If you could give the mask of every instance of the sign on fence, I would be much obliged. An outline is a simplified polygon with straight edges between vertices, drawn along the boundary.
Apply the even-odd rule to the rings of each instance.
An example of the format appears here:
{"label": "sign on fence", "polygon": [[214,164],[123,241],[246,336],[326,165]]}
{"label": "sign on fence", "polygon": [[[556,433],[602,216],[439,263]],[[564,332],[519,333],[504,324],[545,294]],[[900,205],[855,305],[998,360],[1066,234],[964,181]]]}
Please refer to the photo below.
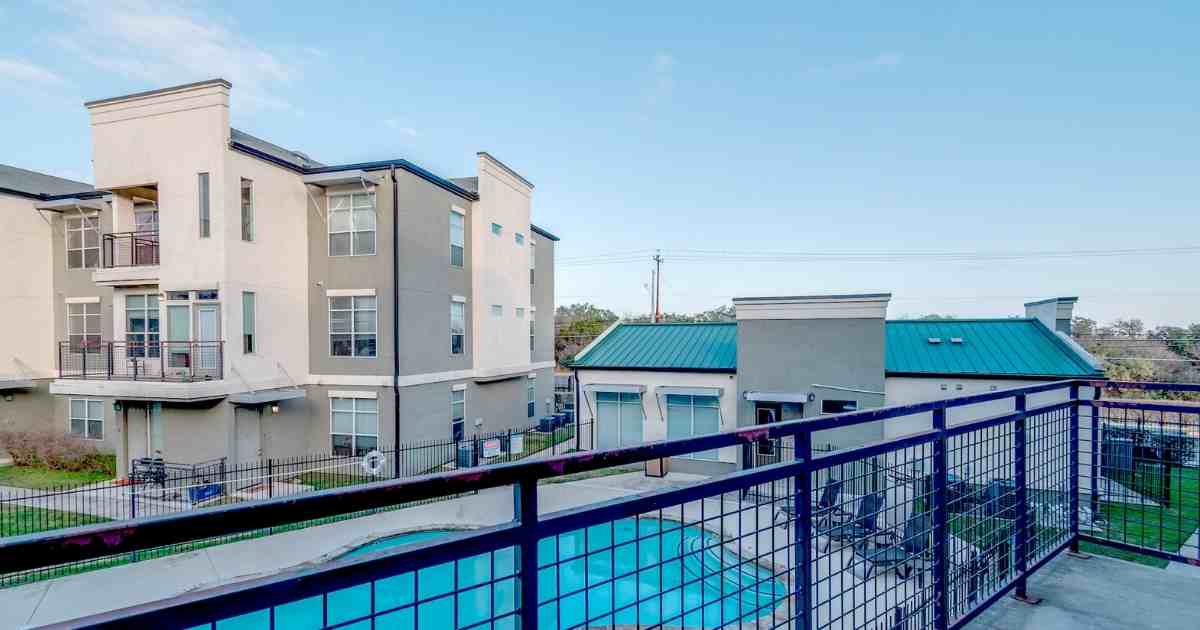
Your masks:
{"label": "sign on fence", "polygon": [[524,433],[515,433],[511,435],[509,449],[510,454],[519,454],[523,453],[523,449]]}
{"label": "sign on fence", "polygon": [[483,458],[491,458],[499,456],[501,453],[501,442],[498,438],[483,440]]}

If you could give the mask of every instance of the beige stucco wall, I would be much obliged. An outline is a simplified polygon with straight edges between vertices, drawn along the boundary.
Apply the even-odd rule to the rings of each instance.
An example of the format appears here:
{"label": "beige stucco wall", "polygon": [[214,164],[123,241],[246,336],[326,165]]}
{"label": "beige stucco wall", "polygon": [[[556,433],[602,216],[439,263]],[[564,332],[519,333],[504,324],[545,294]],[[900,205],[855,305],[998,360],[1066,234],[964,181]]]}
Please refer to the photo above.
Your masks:
{"label": "beige stucco wall", "polygon": [[0,234],[4,235],[3,245],[0,249],[0,268],[8,270],[0,287],[0,376],[49,377],[54,373],[56,362],[53,312],[52,231],[47,217],[39,216],[32,200],[0,193]]}

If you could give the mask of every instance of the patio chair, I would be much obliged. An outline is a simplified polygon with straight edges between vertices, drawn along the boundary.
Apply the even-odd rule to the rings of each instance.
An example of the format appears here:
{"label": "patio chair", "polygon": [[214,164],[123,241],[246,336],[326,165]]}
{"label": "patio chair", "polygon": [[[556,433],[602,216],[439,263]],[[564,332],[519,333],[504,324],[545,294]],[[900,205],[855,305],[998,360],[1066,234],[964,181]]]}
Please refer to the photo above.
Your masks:
{"label": "patio chair", "polygon": [[851,521],[822,528],[818,527],[817,536],[826,536],[824,551],[828,552],[832,546],[834,541],[841,543],[859,541],[876,535],[880,533],[877,523],[878,516],[885,504],[885,496],[881,492],[863,496],[860,501],[855,516]]}
{"label": "patio chair", "polygon": [[[812,510],[813,521],[819,529],[824,529],[831,525],[835,517],[839,523],[851,519],[851,514],[840,507],[838,502],[842,485],[840,480],[830,477],[823,486],[822,491]],[[775,514],[774,520],[778,520],[781,515],[785,518],[784,527],[789,528],[795,516],[795,511],[793,502],[785,500],[779,504],[779,508]]]}
{"label": "patio chair", "polygon": [[867,567],[862,579],[868,579],[877,567],[884,570],[893,569],[900,578],[905,580],[912,576],[915,564],[926,560],[930,547],[929,540],[932,530],[932,517],[927,513],[914,513],[906,520],[903,530],[903,536],[899,537],[892,533],[890,543],[883,546],[871,546],[865,538],[856,541],[853,546],[854,553],[851,562],[861,562]]}

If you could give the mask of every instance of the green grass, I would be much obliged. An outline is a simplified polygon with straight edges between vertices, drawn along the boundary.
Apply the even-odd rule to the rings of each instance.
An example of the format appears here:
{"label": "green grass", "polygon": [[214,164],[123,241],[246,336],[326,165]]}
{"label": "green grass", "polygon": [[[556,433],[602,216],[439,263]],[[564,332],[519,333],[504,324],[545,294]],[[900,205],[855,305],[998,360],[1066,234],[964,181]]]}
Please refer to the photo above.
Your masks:
{"label": "green grass", "polygon": [[307,472],[296,476],[290,481],[309,486],[314,490],[324,490],[360,484],[379,480],[365,475],[321,472]]}
{"label": "green grass", "polygon": [[8,465],[10,466],[0,466],[0,486],[4,486],[37,489],[47,489],[59,486],[98,482],[112,479],[113,475],[106,472],[94,471],[85,471],[79,472],[55,470],[40,467]]}
{"label": "green grass", "polygon": [[34,533],[109,521],[107,519],[86,514],[22,506],[5,506],[0,512],[0,537],[13,536]]}
{"label": "green grass", "polygon": [[[1101,512],[1107,523],[1105,532],[1089,532],[1092,536],[1177,554],[1200,523],[1200,470],[1176,468],[1172,471],[1171,498],[1169,507],[1137,506],[1113,502],[1101,502]],[[1168,561],[1159,558],[1112,548],[1084,541],[1080,548],[1090,553],[1122,559],[1160,568],[1167,567]]]}

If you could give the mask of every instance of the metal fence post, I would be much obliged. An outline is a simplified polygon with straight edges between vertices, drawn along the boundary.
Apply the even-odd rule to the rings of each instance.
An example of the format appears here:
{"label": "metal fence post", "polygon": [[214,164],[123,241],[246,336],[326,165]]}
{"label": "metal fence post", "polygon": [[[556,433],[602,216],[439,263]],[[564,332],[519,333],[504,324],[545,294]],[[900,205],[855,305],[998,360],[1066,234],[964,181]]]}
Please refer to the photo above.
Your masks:
{"label": "metal fence post", "polygon": [[807,629],[811,627],[812,605],[812,534],[813,527],[811,493],[812,495],[812,451],[811,432],[803,431],[795,436],[795,462],[804,462],[805,466],[793,480],[793,512],[797,517],[793,532],[793,542],[795,549],[794,561],[795,565],[794,580],[792,587],[798,628]]}
{"label": "metal fence post", "polygon": [[537,522],[538,513],[537,482],[536,478],[522,478],[519,483],[514,485],[514,513],[519,516],[520,530],[520,629],[525,630],[535,630],[538,626],[538,572],[537,551],[538,545]]}
{"label": "metal fence post", "polygon": [[1069,388],[1071,402],[1069,422],[1069,472],[1070,487],[1068,499],[1069,507],[1069,524],[1071,536],[1070,552],[1079,554],[1079,520],[1078,516],[1080,487],[1079,480],[1079,443],[1080,439],[1079,414],[1079,387],[1076,383]]}
{"label": "metal fence post", "polygon": [[1016,556],[1015,569],[1018,573],[1013,597],[1026,603],[1033,604],[1040,602],[1040,598],[1029,596],[1027,592],[1027,575],[1029,540],[1027,477],[1026,418],[1027,398],[1026,394],[1018,394],[1015,398],[1015,411],[1019,414],[1014,422],[1014,482],[1016,494],[1017,512],[1015,516]]}
{"label": "metal fence post", "polygon": [[932,501],[933,531],[933,554],[934,626],[935,630],[945,630],[949,624],[949,603],[950,591],[948,577],[948,550],[947,497],[948,471],[947,460],[946,411],[944,407],[932,410],[932,424],[936,433],[933,444]]}
{"label": "metal fence post", "polygon": [[[1098,408],[1092,404],[1090,412],[1091,467],[1090,484],[1090,509],[1093,522],[1097,519],[1099,511],[1099,478],[1102,473],[1100,453],[1102,449],[1099,421],[1100,420]],[[1102,388],[1093,386],[1093,400],[1100,400],[1102,393]]]}
{"label": "metal fence post", "polygon": [[273,459],[268,457],[267,464],[268,492],[268,498],[273,498]]}

